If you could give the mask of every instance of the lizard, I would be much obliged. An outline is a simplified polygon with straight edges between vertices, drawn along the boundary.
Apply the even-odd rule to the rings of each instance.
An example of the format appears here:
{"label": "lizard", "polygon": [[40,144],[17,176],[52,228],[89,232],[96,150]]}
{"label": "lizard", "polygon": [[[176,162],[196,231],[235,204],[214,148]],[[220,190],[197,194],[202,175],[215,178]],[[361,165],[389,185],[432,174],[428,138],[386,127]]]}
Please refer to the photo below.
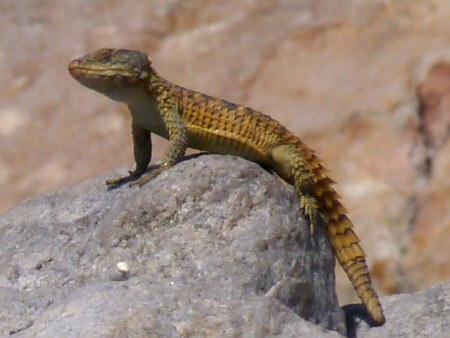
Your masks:
{"label": "lizard", "polygon": [[[136,185],[142,186],[161,173],[173,166],[183,158],[188,147],[215,153],[236,155],[261,164],[294,187],[300,203],[300,208],[310,221],[311,234],[319,221],[325,224],[327,237],[338,261],[344,269],[363,304],[376,325],[382,325],[386,320],[377,294],[373,287],[364,252],[359,244],[360,240],[353,230],[353,224],[347,216],[347,212],[333,186],[335,182],[328,175],[319,157],[300,139],[274,119],[253,109],[178,86],[161,77],[154,69],[146,53],[135,50],[104,48],[69,62],[68,69],[73,78],[83,85],[114,100],[127,104],[132,116],[132,131],[135,168],[125,176],[107,180],[109,186],[131,181]],[[158,168],[146,174],[152,153],[151,132],[169,140],[169,144]]]}

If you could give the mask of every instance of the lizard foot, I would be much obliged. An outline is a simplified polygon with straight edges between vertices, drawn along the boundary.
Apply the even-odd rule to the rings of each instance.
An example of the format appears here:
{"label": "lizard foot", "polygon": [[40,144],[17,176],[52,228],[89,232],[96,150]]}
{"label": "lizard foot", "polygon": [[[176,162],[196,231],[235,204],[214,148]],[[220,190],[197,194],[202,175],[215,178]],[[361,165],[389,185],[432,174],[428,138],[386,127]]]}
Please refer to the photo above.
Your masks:
{"label": "lizard foot", "polygon": [[310,235],[312,236],[314,235],[315,227],[317,219],[317,215],[318,209],[317,202],[316,198],[309,196],[302,195],[300,199],[300,204],[301,208],[305,214],[306,214],[310,221]]}
{"label": "lizard foot", "polygon": [[130,187],[138,186],[141,187],[157,176],[161,173],[160,169],[157,169],[148,174],[144,175],[138,179],[130,183]]}
{"label": "lizard foot", "polygon": [[128,175],[121,177],[113,178],[106,180],[106,185],[116,185],[132,181],[142,176],[143,172],[144,171],[128,171],[129,175]]}
{"label": "lizard foot", "polygon": [[130,187],[137,186],[141,187],[153,179],[166,170],[170,167],[168,164],[162,164],[151,172],[148,174],[142,175],[142,177],[131,183],[130,182]]}

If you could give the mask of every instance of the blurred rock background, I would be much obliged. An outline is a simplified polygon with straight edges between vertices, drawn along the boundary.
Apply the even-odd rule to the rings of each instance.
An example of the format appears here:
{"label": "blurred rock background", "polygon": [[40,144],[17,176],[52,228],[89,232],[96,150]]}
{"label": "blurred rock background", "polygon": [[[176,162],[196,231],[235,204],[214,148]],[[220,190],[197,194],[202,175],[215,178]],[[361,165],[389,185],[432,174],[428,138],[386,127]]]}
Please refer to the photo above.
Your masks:
{"label": "blurred rock background", "polygon": [[[318,153],[332,173],[367,254],[379,293],[389,294],[415,290],[450,279],[450,3],[446,0],[377,0],[336,2],[332,0],[189,0],[127,0],[84,0],[1,0],[0,6],[0,211],[4,211],[27,197],[95,176],[117,167],[132,164],[132,148],[128,113],[125,107],[80,86],[69,75],[65,67],[70,60],[102,47],[118,47],[146,50],[160,74],[178,84],[253,107],[275,117],[298,135]],[[341,270],[337,269],[339,294],[342,304],[355,300],[351,286]],[[155,160],[164,152],[164,140],[155,142]]]}

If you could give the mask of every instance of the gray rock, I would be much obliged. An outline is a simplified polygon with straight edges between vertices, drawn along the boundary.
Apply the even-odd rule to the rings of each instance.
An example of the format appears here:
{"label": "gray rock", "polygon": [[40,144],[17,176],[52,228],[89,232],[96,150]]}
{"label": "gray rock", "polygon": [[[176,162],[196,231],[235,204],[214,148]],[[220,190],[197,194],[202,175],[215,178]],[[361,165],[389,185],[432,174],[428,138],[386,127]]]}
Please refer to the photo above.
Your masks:
{"label": "gray rock", "polygon": [[14,334],[18,337],[188,337],[331,337],[340,335],[325,328],[345,333],[345,320],[335,295],[334,258],[321,226],[310,238],[309,226],[300,213],[297,199],[291,187],[284,185],[257,165],[236,157],[215,155],[184,161],[141,188],[124,186],[107,190],[102,177],[28,200],[0,217],[0,335]]}
{"label": "gray rock", "polygon": [[381,302],[384,308],[387,322],[382,326],[369,328],[366,322],[353,318],[348,318],[350,322],[348,329],[348,333],[349,337],[381,338],[385,337],[420,338],[441,338],[450,336],[450,282],[411,294],[400,294],[382,298]]}

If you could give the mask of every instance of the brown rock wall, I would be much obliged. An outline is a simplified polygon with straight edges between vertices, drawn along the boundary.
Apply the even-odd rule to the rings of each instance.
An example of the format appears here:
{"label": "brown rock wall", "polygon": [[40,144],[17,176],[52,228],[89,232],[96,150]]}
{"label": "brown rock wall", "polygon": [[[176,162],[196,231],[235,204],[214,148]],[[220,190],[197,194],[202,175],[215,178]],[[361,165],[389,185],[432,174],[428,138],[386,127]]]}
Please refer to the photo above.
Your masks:
{"label": "brown rock wall", "polygon": [[[275,117],[303,138],[324,160],[338,186],[367,254],[380,289],[387,293],[420,288],[433,283],[450,279],[449,233],[450,229],[450,166],[449,123],[450,4],[446,0],[353,1],[337,6],[334,1],[237,1],[110,1],[69,1],[5,0],[0,2],[0,147],[0,209],[4,211],[26,197],[94,176],[132,161],[128,114],[125,108],[79,86],[67,73],[66,66],[69,60],[104,46],[133,48],[147,51],[160,73],[176,83],[251,106]],[[353,298],[345,276],[339,274],[338,283],[343,301]],[[155,142],[155,158],[165,149],[163,143]]]}

